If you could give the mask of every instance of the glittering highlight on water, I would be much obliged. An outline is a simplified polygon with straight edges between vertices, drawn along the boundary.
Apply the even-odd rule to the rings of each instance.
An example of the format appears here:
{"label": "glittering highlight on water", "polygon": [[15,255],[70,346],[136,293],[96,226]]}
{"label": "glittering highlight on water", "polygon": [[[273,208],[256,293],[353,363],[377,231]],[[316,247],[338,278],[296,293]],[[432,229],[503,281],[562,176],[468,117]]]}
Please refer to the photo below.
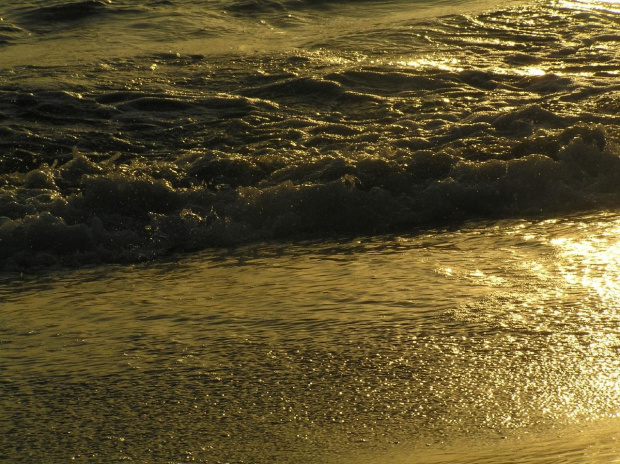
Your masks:
{"label": "glittering highlight on water", "polygon": [[[74,271],[2,285],[3,414],[12,420],[2,435],[2,448],[8,456],[40,456],[44,449],[49,462],[61,462],[69,449],[86,459],[104,460],[126,458],[163,462],[191,456],[199,462],[238,461],[355,462],[362,454],[364,462],[433,462],[452,453],[451,462],[494,462],[492,448],[509,462],[550,462],[565,454],[565,463],[606,462],[605,457],[619,449],[609,440],[616,435],[620,397],[617,286],[620,271],[617,233],[620,223],[617,214],[599,214],[542,221],[508,221],[469,224],[455,231],[437,230],[420,235],[384,236],[354,240],[252,245],[229,252],[212,252],[173,263]],[[585,455],[571,448],[578,442],[590,449]],[[55,424],[53,430],[42,426],[40,416]]]}
{"label": "glittering highlight on water", "polygon": [[221,462],[586,463],[613,462],[618,454],[618,318],[620,167],[618,140],[620,20],[613,1],[481,1],[407,0],[215,0],[209,1],[43,0],[8,2],[0,19],[0,458],[12,462]]}

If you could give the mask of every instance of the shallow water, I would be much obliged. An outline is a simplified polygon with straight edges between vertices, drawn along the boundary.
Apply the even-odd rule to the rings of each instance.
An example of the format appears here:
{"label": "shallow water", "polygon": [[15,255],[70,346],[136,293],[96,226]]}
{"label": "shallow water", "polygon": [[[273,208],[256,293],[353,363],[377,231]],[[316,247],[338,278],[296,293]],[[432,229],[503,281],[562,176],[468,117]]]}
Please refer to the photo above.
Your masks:
{"label": "shallow water", "polygon": [[469,223],[456,230],[442,229],[416,235],[362,237],[353,240],[264,243],[184,257],[158,264],[83,269],[36,276],[6,277],[2,284],[0,321],[1,457],[8,461],[65,462],[70,459],[95,463],[129,459],[140,462],[361,462],[466,462],[581,463],[616,462],[619,406],[618,310],[620,267],[620,217],[614,212],[548,219]]}

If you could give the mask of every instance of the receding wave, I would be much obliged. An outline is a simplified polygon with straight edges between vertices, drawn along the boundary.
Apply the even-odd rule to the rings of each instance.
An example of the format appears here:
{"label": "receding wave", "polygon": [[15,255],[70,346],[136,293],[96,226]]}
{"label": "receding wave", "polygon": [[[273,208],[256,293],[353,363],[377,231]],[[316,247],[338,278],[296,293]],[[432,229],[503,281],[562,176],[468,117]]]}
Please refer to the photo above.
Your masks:
{"label": "receding wave", "polygon": [[32,21],[43,22],[66,22],[79,20],[98,15],[110,8],[111,2],[102,0],[84,0],[80,1],[63,3],[46,6],[45,5],[36,7],[24,12],[22,16]]}
{"label": "receding wave", "polygon": [[[5,270],[45,265],[145,260],[173,253],[275,238],[377,233],[406,230],[479,217],[510,217],[620,206],[620,153],[617,143],[619,63],[614,51],[620,36],[615,13],[597,11],[589,13],[540,4],[470,16],[453,16],[396,26],[382,34],[340,36],[327,48],[318,45],[292,52],[217,57],[169,53],[114,60],[72,68],[75,73],[97,77],[74,84],[64,67],[23,68],[18,77],[4,72],[5,82],[0,88],[0,259]],[[40,75],[62,84],[52,89],[39,83]],[[385,45],[381,53],[372,54],[378,43]],[[403,55],[413,43],[421,49]]]}
{"label": "receding wave", "polygon": [[[111,15],[122,13],[137,12],[141,10],[141,5],[121,4],[107,0],[94,0],[60,1],[47,0],[36,2],[15,2],[7,8],[8,20],[13,22],[10,27],[39,34],[60,33],[65,33],[68,28],[75,28],[87,24],[91,25],[96,21],[103,21]],[[0,26],[0,35],[2,28]]]}

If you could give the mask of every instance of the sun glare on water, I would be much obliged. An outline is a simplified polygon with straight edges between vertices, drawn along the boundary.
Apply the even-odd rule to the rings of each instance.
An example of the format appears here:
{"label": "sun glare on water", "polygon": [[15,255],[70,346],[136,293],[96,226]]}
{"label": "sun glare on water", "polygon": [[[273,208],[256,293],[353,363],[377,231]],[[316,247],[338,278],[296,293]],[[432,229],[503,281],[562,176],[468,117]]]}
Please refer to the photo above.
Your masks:
{"label": "sun glare on water", "polygon": [[620,2],[617,0],[558,0],[557,3],[558,7],[581,10],[598,10],[616,14],[620,14]]}
{"label": "sun glare on water", "polygon": [[597,294],[605,308],[610,310],[620,302],[620,238],[620,223],[616,222],[611,226],[589,236],[576,238],[570,237],[552,238],[551,243],[557,250],[559,271],[569,285],[579,285]]}

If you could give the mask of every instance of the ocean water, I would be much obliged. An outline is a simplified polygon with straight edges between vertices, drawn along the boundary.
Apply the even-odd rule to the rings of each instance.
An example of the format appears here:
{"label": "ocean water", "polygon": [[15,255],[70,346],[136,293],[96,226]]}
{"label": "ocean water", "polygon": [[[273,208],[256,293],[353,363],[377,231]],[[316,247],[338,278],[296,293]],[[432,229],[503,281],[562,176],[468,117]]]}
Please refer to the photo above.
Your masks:
{"label": "ocean water", "polygon": [[71,0],[14,1],[0,9],[0,462],[82,462],[407,463],[599,463],[620,461],[618,352],[620,156],[617,127],[620,104],[620,8],[611,1],[283,0]]}
{"label": "ocean water", "polygon": [[[610,3],[532,3],[496,6],[399,2],[142,2],[36,2],[15,2],[3,10],[0,82],[1,147],[0,257],[5,269],[147,260],[176,253],[262,240],[405,231],[438,223],[455,223],[470,218],[498,218],[556,214],[617,206],[620,163],[616,146],[618,16]],[[453,9],[461,14],[428,16],[436,7],[439,14]]]}

